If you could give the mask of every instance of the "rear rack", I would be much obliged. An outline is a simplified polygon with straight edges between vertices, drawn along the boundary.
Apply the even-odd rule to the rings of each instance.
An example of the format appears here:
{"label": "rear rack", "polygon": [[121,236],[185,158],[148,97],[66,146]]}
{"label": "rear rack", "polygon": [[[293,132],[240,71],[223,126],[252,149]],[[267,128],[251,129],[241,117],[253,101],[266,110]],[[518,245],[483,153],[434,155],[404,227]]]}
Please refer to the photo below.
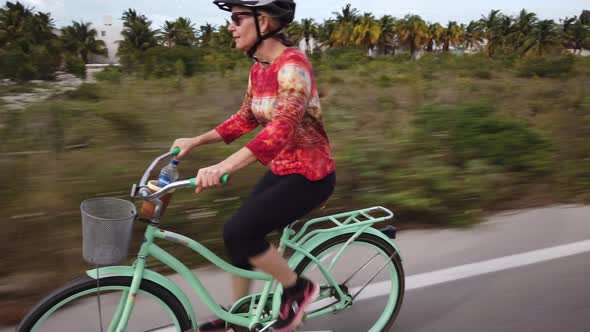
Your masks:
{"label": "rear rack", "polygon": [[[342,230],[355,228],[370,227],[376,223],[391,219],[394,217],[394,213],[386,208],[379,206],[353,211],[317,218],[307,221],[302,228],[302,229],[295,233],[295,232],[292,228],[297,222],[292,224],[288,229],[295,235],[290,240],[295,243],[300,244],[305,242],[314,235],[321,233],[326,233],[331,232],[337,229]],[[319,229],[307,232],[308,228],[312,225],[329,221],[330,221],[336,225],[334,227]]]}

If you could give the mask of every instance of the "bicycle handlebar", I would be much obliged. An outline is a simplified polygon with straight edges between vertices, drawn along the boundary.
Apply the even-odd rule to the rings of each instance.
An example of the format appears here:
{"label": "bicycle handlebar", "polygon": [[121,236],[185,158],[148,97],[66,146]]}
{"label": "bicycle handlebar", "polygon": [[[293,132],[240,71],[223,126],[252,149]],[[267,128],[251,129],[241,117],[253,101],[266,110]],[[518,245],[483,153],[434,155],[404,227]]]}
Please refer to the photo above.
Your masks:
{"label": "bicycle handlebar", "polygon": [[[156,165],[161,161],[172,156],[177,156],[182,151],[178,146],[172,150],[154,159],[143,175],[139,184],[139,194],[143,200],[152,200],[157,199],[169,192],[178,188],[191,187],[196,188],[196,178],[185,180],[176,181],[167,185],[156,192],[152,193],[150,191],[147,187],[147,183],[152,172]],[[226,184],[229,180],[230,174],[224,174],[219,181],[223,184]],[[131,196],[134,197],[136,190],[136,186],[134,185]]]}

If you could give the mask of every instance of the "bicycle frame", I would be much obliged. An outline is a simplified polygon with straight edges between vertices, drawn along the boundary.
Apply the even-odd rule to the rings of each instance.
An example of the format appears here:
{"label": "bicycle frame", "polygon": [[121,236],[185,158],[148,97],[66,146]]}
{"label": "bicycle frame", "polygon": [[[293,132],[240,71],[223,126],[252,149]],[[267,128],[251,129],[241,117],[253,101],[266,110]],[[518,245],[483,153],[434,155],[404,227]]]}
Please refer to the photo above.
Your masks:
{"label": "bicycle frame", "polygon": [[[100,268],[100,277],[118,275],[133,276],[129,291],[124,292],[108,329],[109,332],[125,330],[133,309],[140,283],[144,279],[154,281],[174,294],[182,303],[190,317],[195,331],[197,326],[194,310],[185,293],[168,278],[146,268],[146,261],[150,256],[171,268],[187,281],[195,293],[216,316],[230,323],[251,329],[262,322],[261,318],[272,291],[272,320],[277,319],[282,293],[282,286],[268,274],[241,269],[234,266],[221,258],[198,242],[185,236],[158,228],[161,205],[159,198],[167,191],[182,187],[186,187],[195,183],[187,180],[176,182],[151,195],[145,188],[145,184],[153,167],[162,159],[175,153],[171,152],[157,158],[148,169],[140,181],[139,192],[144,200],[149,200],[155,203],[156,207],[154,219],[150,220],[144,235],[144,239],[136,260],[132,266],[120,266]],[[382,207],[374,207],[315,219],[307,222],[299,232],[295,232],[291,226],[284,230],[279,245],[280,252],[284,252],[287,247],[295,251],[289,260],[289,266],[294,269],[303,259],[308,258],[316,264],[328,282],[339,295],[340,301],[328,307],[312,313],[309,317],[314,317],[346,308],[352,304],[351,296],[344,293],[331,273],[333,266],[351,242],[362,233],[370,233],[385,239],[399,252],[396,246],[386,235],[371,227],[376,223],[392,218],[394,213]],[[196,275],[186,266],[173,256],[154,243],[155,239],[173,242],[186,246],[223,270],[231,274],[254,280],[260,280],[265,282],[254,316],[248,317],[227,311],[218,305]],[[328,239],[343,234],[350,234],[350,240],[345,243],[327,267],[311,254],[312,250]],[[330,220],[336,227],[306,232],[310,225]],[[98,278],[98,270],[90,270],[86,273],[93,278]],[[370,215],[374,211],[384,212],[385,216],[376,218]],[[132,191],[132,198],[136,194],[138,188],[134,185]],[[247,296],[235,304],[236,305],[252,296]],[[320,298],[329,297],[320,293]]]}
{"label": "bicycle frame", "polygon": [[[156,282],[168,289],[180,299],[187,311],[196,330],[195,314],[186,295],[167,278],[147,269],[145,264],[148,257],[152,257],[171,268],[187,281],[195,293],[216,316],[230,323],[250,328],[260,323],[268,300],[272,300],[272,321],[278,317],[282,288],[271,276],[264,273],[246,270],[235,267],[221,258],[198,242],[180,234],[160,229],[157,225],[148,225],[145,234],[145,240],[132,267],[111,267],[101,268],[100,276],[123,275],[134,276],[129,291],[120,302],[113,320],[110,324],[108,331],[124,331],[131,314],[141,280],[145,278]],[[300,232],[296,233],[291,227],[285,229],[280,240],[279,249],[282,253],[287,247],[296,251],[289,260],[289,265],[293,268],[306,257],[316,264],[328,282],[340,296],[339,303],[309,315],[309,318],[344,309],[351,304],[352,299],[348,294],[344,293],[331,273],[332,267],[353,240],[362,233],[371,233],[388,240],[393,244],[384,234],[371,226],[375,223],[389,218],[393,215],[351,223],[355,215],[368,215],[366,211],[381,209],[390,212],[380,206],[311,220],[306,223]],[[186,246],[223,270],[231,274],[254,280],[261,280],[265,282],[254,316],[249,318],[228,312],[218,305],[196,275],[187,267],[173,256],[154,243],[156,239],[169,241]],[[350,239],[329,262],[323,263],[309,253],[325,240],[342,234],[350,234]],[[316,230],[303,234],[310,225],[329,220],[337,223],[337,227]],[[91,270],[86,273],[93,278],[97,278],[97,270]],[[343,217],[347,219],[343,224],[336,219]],[[273,299],[269,298],[274,285]]]}

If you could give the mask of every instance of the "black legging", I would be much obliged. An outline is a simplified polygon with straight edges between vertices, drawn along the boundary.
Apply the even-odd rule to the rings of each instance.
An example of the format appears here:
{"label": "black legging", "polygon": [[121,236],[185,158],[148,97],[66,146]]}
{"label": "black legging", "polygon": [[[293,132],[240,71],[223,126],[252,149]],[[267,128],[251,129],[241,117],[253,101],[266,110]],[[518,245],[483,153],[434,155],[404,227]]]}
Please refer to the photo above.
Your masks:
{"label": "black legging", "polygon": [[223,233],[226,250],[228,255],[235,266],[245,269],[252,269],[249,259],[265,252],[270,246],[264,237],[274,230],[281,230],[294,221],[310,212],[328,199],[335,187],[335,174],[333,173],[318,181],[311,181],[299,174],[295,174],[280,176],[268,171],[258,182],[251,195],[248,199],[225,225]]}

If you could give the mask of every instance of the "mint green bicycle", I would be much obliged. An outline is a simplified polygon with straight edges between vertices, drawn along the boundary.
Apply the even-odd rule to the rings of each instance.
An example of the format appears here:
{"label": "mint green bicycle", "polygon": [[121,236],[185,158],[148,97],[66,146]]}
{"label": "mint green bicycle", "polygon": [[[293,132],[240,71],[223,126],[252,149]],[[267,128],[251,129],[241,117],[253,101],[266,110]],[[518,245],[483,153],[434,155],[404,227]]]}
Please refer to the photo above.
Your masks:
{"label": "mint green bicycle", "polygon": [[[145,262],[149,256],[171,268],[187,281],[197,297],[218,317],[226,321],[236,331],[272,331],[272,324],[278,317],[282,288],[272,277],[264,273],[240,269],[223,260],[201,244],[184,236],[160,229],[160,217],[163,207],[161,197],[173,190],[195,186],[194,179],[174,182],[155,192],[148,191],[147,182],[154,167],[162,160],[177,154],[181,151],[177,149],[155,159],[145,172],[138,186],[134,184],[131,196],[153,203],[155,207],[153,218],[142,220],[148,224],[136,261],[130,266],[108,266],[87,271],[87,276],[77,279],[48,295],[33,308],[17,327],[17,331],[163,331],[199,331],[196,315],[188,295],[167,277],[148,269]],[[303,325],[305,330],[362,331],[388,331],[400,310],[404,293],[404,274],[400,254],[392,240],[395,236],[395,228],[388,226],[379,230],[374,225],[392,218],[394,213],[382,207],[372,207],[365,209],[318,218],[304,222],[299,220],[283,230],[279,246],[280,252],[290,251],[289,264],[297,273],[320,283],[320,295],[305,313],[307,317]],[[232,274],[265,282],[262,291],[243,298],[227,310],[217,304],[198,276],[177,259],[156,244],[156,240],[172,241],[190,248],[220,268]],[[127,255],[127,244],[108,253],[119,261]],[[129,213],[137,221],[133,203],[121,200],[131,205]],[[112,221],[122,218],[110,215]],[[116,234],[126,233],[118,230]]]}

